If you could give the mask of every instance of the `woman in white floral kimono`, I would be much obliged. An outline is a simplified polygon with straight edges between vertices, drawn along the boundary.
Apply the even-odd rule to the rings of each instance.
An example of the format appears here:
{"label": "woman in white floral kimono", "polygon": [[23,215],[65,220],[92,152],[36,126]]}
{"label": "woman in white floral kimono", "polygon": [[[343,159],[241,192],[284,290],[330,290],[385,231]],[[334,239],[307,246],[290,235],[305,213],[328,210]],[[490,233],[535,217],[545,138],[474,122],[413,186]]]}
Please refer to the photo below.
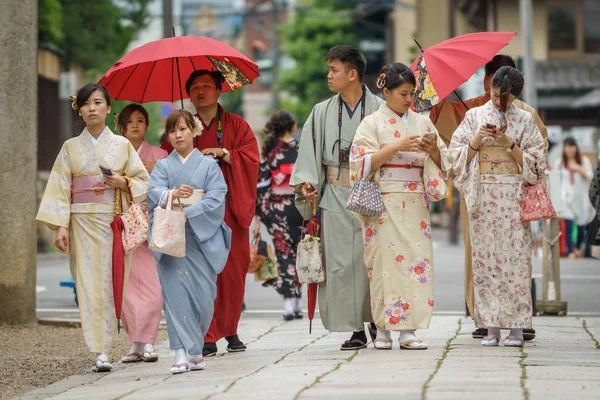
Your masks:
{"label": "woman in white floral kimono", "polygon": [[449,149],[453,159],[454,183],[464,196],[469,216],[473,263],[474,301],[474,318],[478,324],[488,329],[488,334],[482,341],[483,346],[498,346],[501,329],[511,329],[505,341],[505,346],[523,347],[523,328],[531,328],[532,304],[530,285],[531,275],[531,239],[530,224],[521,222],[520,211],[524,185],[535,185],[545,168],[544,140],[531,114],[518,108],[512,104],[523,89],[524,81],[522,74],[512,67],[501,67],[494,76],[490,93],[492,98],[485,105],[469,110],[461,124],[454,133]]}
{"label": "woman in white floral kimono", "polygon": [[[401,349],[416,350],[426,349],[427,345],[415,336],[415,330],[428,328],[434,306],[433,291],[433,260],[429,206],[426,189],[431,200],[440,200],[443,196],[439,189],[446,186],[443,179],[452,166],[444,144],[430,120],[410,110],[414,97],[416,82],[413,72],[404,64],[394,63],[382,68],[377,84],[383,91],[386,101],[377,111],[364,119],[356,132],[351,151],[351,181],[355,182],[362,175],[366,177],[373,173],[379,182],[386,211],[377,217],[367,217],[355,214],[363,226],[364,242],[364,259],[370,281],[371,305],[372,314],[378,330],[374,344],[377,349],[392,349],[391,331],[400,331],[399,342]],[[423,174],[433,178],[426,182]]]}

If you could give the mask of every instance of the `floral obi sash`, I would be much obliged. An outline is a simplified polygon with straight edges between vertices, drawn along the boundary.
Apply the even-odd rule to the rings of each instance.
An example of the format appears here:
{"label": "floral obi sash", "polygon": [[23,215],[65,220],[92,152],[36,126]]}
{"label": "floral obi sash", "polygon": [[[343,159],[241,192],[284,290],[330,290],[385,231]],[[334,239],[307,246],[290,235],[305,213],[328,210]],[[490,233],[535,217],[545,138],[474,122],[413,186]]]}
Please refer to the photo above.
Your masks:
{"label": "floral obi sash", "polygon": [[72,204],[87,203],[109,203],[115,201],[115,190],[105,185],[103,175],[89,176],[90,175],[72,176],[71,197]]}
{"label": "floral obi sash", "polygon": [[292,162],[287,164],[281,164],[278,170],[274,171],[271,171],[272,178],[271,181],[271,193],[278,195],[295,195],[294,188],[290,186],[290,180],[294,165]]}
{"label": "floral obi sash", "polygon": [[380,169],[380,181],[393,181],[416,182],[423,182],[423,172],[426,155],[424,153],[408,152],[399,152],[388,160]]}
{"label": "floral obi sash", "polygon": [[480,174],[509,175],[517,175],[520,173],[518,165],[514,158],[508,153],[506,151],[504,147],[490,147],[484,146],[479,149]]}

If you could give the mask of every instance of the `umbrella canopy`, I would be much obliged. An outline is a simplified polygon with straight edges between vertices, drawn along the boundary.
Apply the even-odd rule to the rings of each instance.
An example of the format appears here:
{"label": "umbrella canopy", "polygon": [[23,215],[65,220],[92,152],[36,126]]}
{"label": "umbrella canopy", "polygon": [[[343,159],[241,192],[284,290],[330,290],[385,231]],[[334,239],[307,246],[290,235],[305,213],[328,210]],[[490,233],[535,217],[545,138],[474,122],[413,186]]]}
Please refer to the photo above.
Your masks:
{"label": "umbrella canopy", "polygon": [[257,65],[244,55],[229,45],[208,37],[185,36],[168,38],[151,42],[130,51],[109,69],[99,82],[106,87],[111,97],[117,100],[126,100],[141,103],[157,101],[173,102],[189,97],[185,92],[185,83],[192,71],[205,69],[220,71],[224,78],[223,91],[233,91],[241,87],[252,83],[259,75]]}
{"label": "umbrella canopy", "polygon": [[417,81],[414,104],[414,111],[419,112],[427,110],[445,98],[463,83],[467,81],[479,68],[488,62],[515,36],[515,32],[480,32],[460,36],[452,38],[422,50],[411,66]]}
{"label": "umbrella canopy", "polygon": [[117,321],[118,332],[120,332],[120,320],[122,311],[125,275],[124,252],[122,237],[124,227],[123,222],[120,216],[120,201],[121,197],[120,193],[120,189],[117,188],[116,193],[116,210],[117,214],[114,218],[110,225],[113,232],[112,266],[112,277],[114,304]]}

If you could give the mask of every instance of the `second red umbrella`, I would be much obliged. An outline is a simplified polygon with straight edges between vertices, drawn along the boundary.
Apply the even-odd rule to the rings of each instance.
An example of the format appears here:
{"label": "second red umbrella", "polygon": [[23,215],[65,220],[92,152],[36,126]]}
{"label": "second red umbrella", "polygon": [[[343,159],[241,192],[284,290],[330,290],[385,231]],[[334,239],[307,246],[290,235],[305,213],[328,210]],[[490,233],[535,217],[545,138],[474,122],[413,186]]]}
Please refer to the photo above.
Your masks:
{"label": "second red umbrella", "polygon": [[501,49],[505,47],[516,34],[512,32],[480,32],[455,37],[444,41],[421,51],[411,66],[417,81],[414,104],[414,111],[419,112],[425,111],[444,99],[457,88],[466,81],[480,68],[493,58]]}

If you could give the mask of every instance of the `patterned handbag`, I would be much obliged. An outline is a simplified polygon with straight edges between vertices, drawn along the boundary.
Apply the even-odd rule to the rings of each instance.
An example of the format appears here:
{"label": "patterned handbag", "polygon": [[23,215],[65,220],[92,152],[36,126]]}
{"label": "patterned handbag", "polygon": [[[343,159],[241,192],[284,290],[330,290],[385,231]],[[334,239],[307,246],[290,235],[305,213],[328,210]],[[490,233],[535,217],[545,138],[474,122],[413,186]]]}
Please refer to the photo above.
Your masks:
{"label": "patterned handbag", "polygon": [[121,217],[124,227],[122,238],[123,246],[125,254],[129,254],[147,240],[148,222],[148,215],[146,203],[138,204],[134,203],[132,193],[128,183],[128,191],[130,198],[129,208],[125,213],[121,214]]}
{"label": "patterned handbag", "polygon": [[248,269],[248,273],[256,273],[259,269],[265,262],[268,258],[268,254],[267,243],[261,239],[260,233],[252,239],[250,249],[251,247],[251,259],[250,264]]}
{"label": "patterned handbag", "polygon": [[520,220],[523,222],[528,222],[546,219],[556,218],[557,214],[551,202],[548,194],[541,180],[540,180],[534,185],[524,187],[523,196],[521,203]]}
{"label": "patterned handbag", "polygon": [[[308,234],[304,235],[297,248],[296,265],[296,273],[299,282],[308,284],[313,283],[319,283],[325,281],[325,272],[322,261],[322,254],[319,233],[320,227],[317,221],[312,219],[307,224]],[[316,199],[313,203],[313,215],[316,215],[317,207]]]}
{"label": "patterned handbag", "polygon": [[352,185],[346,207],[349,211],[357,213],[363,216],[370,217],[377,216],[383,213],[385,210],[379,185],[375,180],[368,179],[364,177],[364,163],[363,161],[360,178]]}
{"label": "patterned handbag", "polygon": [[268,256],[262,264],[255,273],[255,281],[268,281],[279,277],[278,267],[275,253],[273,248],[274,247],[267,243],[267,252]]}
{"label": "patterned handbag", "polygon": [[179,201],[181,211],[176,211],[172,209],[173,197],[172,191],[169,191],[167,205],[165,209],[159,206],[154,209],[154,219],[149,242],[149,249],[165,254],[176,257],[185,257],[186,253],[185,228],[186,216],[183,211],[183,207]]}

